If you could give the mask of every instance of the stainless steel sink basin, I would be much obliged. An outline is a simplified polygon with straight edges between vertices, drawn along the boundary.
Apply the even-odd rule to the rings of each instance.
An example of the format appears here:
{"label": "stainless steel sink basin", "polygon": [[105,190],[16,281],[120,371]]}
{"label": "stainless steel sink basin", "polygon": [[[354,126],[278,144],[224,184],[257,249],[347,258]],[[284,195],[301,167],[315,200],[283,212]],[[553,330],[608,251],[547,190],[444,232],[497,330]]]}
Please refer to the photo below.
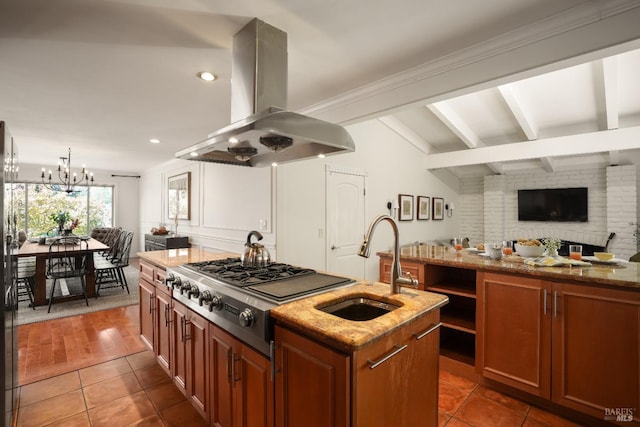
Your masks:
{"label": "stainless steel sink basin", "polygon": [[366,296],[357,296],[322,307],[318,307],[318,309],[325,312],[347,320],[358,321],[365,321],[375,319],[400,307],[400,306]]}

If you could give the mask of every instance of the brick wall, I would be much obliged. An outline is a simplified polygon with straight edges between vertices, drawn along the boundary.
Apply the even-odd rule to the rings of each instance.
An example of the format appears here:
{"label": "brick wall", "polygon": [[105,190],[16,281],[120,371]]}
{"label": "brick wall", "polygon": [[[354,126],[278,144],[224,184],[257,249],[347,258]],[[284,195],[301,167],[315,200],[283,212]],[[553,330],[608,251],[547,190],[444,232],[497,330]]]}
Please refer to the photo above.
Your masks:
{"label": "brick wall", "polygon": [[[500,241],[506,239],[552,237],[595,245],[603,246],[609,234],[615,231],[616,235],[608,248],[622,258],[627,258],[636,253],[636,244],[633,235],[634,226],[628,224],[638,220],[638,200],[640,196],[638,170],[637,166],[611,166],[606,168],[590,169],[544,173],[486,176],[483,181],[468,178],[461,180],[461,218],[460,235],[469,237],[472,243],[487,241]],[[557,222],[520,222],[517,218],[517,189],[560,188],[566,187],[588,187],[588,203],[589,217],[587,223]]]}

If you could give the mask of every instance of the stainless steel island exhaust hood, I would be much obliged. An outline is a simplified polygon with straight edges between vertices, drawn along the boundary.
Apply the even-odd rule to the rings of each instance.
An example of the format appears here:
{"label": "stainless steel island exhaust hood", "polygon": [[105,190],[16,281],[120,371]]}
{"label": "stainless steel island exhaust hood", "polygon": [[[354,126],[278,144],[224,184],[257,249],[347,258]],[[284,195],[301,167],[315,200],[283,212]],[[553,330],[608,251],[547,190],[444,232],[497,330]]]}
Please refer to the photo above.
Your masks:
{"label": "stainless steel island exhaust hood", "polygon": [[346,130],[341,126],[292,112],[286,110],[287,86],[287,37],[286,33],[258,19],[254,19],[235,35],[233,41],[231,111],[232,124],[208,135],[207,139],[176,153],[176,157],[184,159],[247,166],[266,166],[325,155],[351,152],[355,150],[354,142]]}

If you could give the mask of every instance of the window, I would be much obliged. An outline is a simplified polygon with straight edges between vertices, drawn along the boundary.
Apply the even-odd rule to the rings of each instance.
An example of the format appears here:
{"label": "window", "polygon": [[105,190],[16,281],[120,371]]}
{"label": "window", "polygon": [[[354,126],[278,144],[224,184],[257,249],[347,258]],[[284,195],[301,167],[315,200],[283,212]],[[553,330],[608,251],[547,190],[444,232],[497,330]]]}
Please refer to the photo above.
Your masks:
{"label": "window", "polygon": [[79,187],[81,190],[68,195],[64,192],[50,190],[41,184],[25,183],[16,183],[14,187],[14,212],[16,212],[17,230],[25,230],[28,237],[56,234],[58,225],[51,217],[60,212],[69,212],[70,222],[77,220],[77,227],[72,231],[77,235],[87,235],[95,227],[113,227],[113,186],[103,186]]}

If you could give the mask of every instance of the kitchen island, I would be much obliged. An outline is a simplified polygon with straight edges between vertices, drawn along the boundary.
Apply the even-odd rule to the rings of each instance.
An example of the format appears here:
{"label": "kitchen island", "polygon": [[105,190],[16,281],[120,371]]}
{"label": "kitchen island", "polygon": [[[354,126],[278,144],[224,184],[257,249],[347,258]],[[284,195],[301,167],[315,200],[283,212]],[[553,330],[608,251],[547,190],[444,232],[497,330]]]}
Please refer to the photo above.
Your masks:
{"label": "kitchen island", "polygon": [[[192,310],[180,300],[185,289],[184,277],[180,286],[172,286],[172,276],[166,280],[167,269],[181,264],[238,257],[230,253],[212,253],[191,248],[140,253],[140,302],[141,336],[156,355],[157,362],[167,373],[208,423],[219,426],[236,425],[259,426],[290,425],[321,426],[384,426],[398,423],[408,426],[437,426],[438,372],[440,309],[449,300],[445,295],[406,289],[400,294],[390,294],[390,285],[358,282],[285,302],[270,310],[271,322],[266,323],[274,336],[269,354],[252,347],[220,325],[206,319],[205,314],[196,312],[203,304],[214,312],[227,309],[206,300]],[[354,298],[368,298],[377,304],[383,302],[394,308],[388,313],[363,321],[350,320],[322,311],[326,306]],[[412,403],[416,395],[422,397],[420,406]],[[192,279],[188,288],[190,300],[194,284]],[[256,327],[249,322],[245,326]]]}
{"label": "kitchen island", "polygon": [[[593,425],[599,422],[615,420],[615,408],[640,408],[640,271],[637,263],[595,264],[589,266],[535,267],[526,264],[522,258],[512,256],[501,260],[495,260],[464,250],[459,255],[451,248],[418,245],[402,248],[400,257],[403,272],[409,272],[419,280],[419,286],[423,289],[448,295],[451,303],[442,309],[441,364],[443,368],[577,420],[582,424]],[[380,281],[387,281],[392,254],[380,251]]]}

